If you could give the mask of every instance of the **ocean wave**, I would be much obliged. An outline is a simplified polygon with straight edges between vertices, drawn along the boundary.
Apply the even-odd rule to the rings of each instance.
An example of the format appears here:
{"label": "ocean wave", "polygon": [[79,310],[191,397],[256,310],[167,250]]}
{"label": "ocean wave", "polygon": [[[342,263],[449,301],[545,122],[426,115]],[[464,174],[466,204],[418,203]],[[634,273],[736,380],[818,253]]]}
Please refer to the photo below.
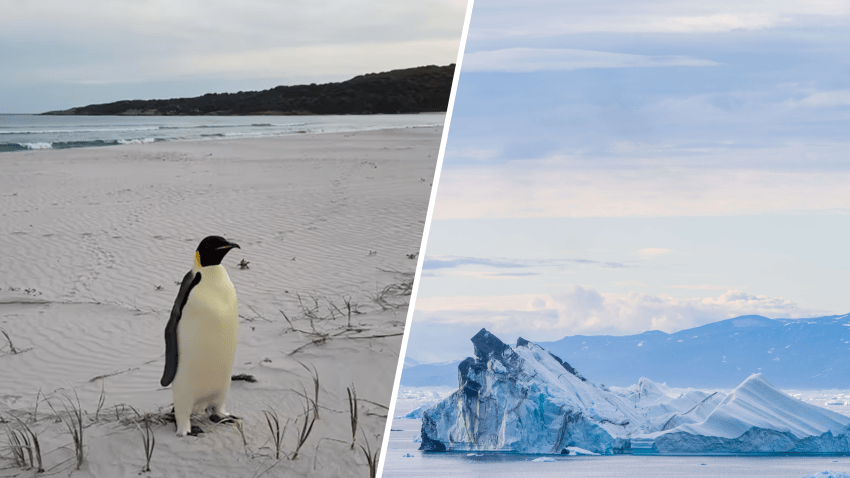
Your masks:
{"label": "ocean wave", "polygon": [[231,133],[225,133],[224,137],[225,136],[231,138],[253,137],[257,137],[274,136],[274,133],[260,132],[229,132]]}
{"label": "ocean wave", "polygon": [[131,139],[127,140],[123,139],[116,140],[118,144],[143,144],[150,143],[154,142],[158,140],[157,138],[142,138],[140,139]]}
{"label": "ocean wave", "polygon": [[52,149],[52,143],[48,142],[35,142],[31,143],[17,143],[27,149],[39,150],[37,149]]}
{"label": "ocean wave", "polygon": [[187,129],[196,128],[235,128],[258,127],[280,127],[303,126],[308,124],[300,121],[299,123],[284,123],[280,124],[266,123],[240,124],[207,125],[199,125],[185,128]]}
{"label": "ocean wave", "polygon": [[35,126],[29,127],[32,129],[22,129],[20,128],[7,130],[5,127],[0,126],[0,135],[7,134],[46,134],[69,133],[102,132],[143,131],[160,130],[226,128],[265,127],[285,127],[306,125],[308,123],[285,123],[281,124],[265,123],[239,124],[213,124],[191,125],[160,125],[156,124],[142,125],[126,125],[128,126],[116,125],[112,126],[108,125],[85,127],[76,126],[65,129],[39,129]]}
{"label": "ocean wave", "polygon": [[36,142],[0,143],[0,152],[8,152],[30,150],[59,149],[65,149],[85,147],[95,147],[134,144],[142,144],[163,141],[165,139],[155,138],[141,138],[137,139],[99,140],[88,140],[72,141]]}
{"label": "ocean wave", "polygon": [[36,142],[34,143],[0,143],[0,152],[7,152],[28,150],[39,149],[52,149],[52,143],[46,142]]}
{"label": "ocean wave", "polygon": [[184,130],[218,128],[239,128],[262,127],[289,127],[304,126],[309,123],[299,122],[297,123],[263,123],[241,124],[227,124],[217,125],[215,124],[175,126],[171,125],[145,125],[105,127],[97,127],[61,129],[24,129],[6,130],[0,127],[0,135],[20,135],[43,134],[87,133],[106,132],[121,132],[167,130]]}
{"label": "ocean wave", "polygon": [[111,132],[134,131],[147,131],[161,129],[157,126],[146,126],[142,127],[136,126],[135,127],[113,128],[102,128],[70,129],[48,130],[9,130],[11,131],[0,130],[0,135],[7,134],[17,134],[21,135],[34,134],[50,134],[73,133],[98,132]]}
{"label": "ocean wave", "polygon": [[61,149],[149,143],[163,141],[206,141],[276,137],[306,133],[316,134],[331,133],[344,133],[399,128],[439,127],[443,124],[428,116],[402,122],[363,122],[363,118],[336,117],[332,116],[314,121],[298,120],[290,122],[283,118],[272,117],[247,119],[244,124],[236,124],[237,120],[226,120],[221,124],[209,123],[191,124],[191,120],[170,124],[165,121],[157,122],[153,121],[130,125],[113,124],[106,120],[103,124],[79,123],[67,125],[57,124],[38,125],[36,121],[0,127],[0,153],[42,149]]}
{"label": "ocean wave", "polygon": [[191,126],[159,126],[159,130],[186,129],[200,129],[223,128],[236,128],[259,127],[285,127],[304,126],[309,123],[300,122],[298,123],[263,123],[241,124],[207,124]]}

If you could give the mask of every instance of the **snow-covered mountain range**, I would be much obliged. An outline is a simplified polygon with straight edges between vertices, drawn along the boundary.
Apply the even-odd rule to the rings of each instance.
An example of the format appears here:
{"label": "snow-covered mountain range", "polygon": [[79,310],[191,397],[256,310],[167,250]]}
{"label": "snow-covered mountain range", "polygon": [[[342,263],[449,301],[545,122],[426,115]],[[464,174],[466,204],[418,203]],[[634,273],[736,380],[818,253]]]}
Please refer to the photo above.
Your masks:
{"label": "snow-covered mountain range", "polygon": [[[807,319],[770,319],[759,316],[744,316],[717,322],[671,334],[655,331],[629,336],[569,336],[554,342],[539,342],[541,346],[567,361],[599,383],[620,386],[632,385],[642,376],[663,380],[670,386],[732,389],[753,374],[765,373],[776,386],[785,389],[821,389],[850,388],[850,314]],[[400,384],[410,386],[456,385],[458,361],[441,364],[423,364],[405,368]]]}
{"label": "snow-covered mountain range", "polygon": [[472,338],[475,355],[458,364],[459,390],[422,413],[421,449],[428,451],[509,451],[531,453],[558,454],[575,447],[603,454],[630,453],[850,453],[850,418],[787,396],[770,384],[762,373],[751,375],[729,394],[693,391],[674,397],[664,394],[656,384],[646,379],[629,388],[613,388],[591,382],[568,363],[540,346],[519,338],[515,347],[509,346],[484,329]]}

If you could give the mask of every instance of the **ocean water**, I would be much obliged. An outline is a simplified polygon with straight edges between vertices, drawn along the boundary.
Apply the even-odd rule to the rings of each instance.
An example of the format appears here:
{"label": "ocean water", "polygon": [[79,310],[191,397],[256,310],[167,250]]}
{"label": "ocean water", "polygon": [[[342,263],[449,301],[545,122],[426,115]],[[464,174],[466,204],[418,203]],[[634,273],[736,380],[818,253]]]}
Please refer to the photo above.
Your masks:
{"label": "ocean water", "polygon": [[144,116],[55,116],[0,114],[0,152],[6,152],[41,149],[57,149],[104,146],[161,141],[200,140],[215,140],[314,133],[351,132],[381,129],[416,127],[443,126],[445,113],[427,113],[406,115],[348,115],[326,116],[226,116],[166,117]]}
{"label": "ocean water", "polygon": [[[418,451],[420,443],[414,441],[421,427],[421,420],[394,418],[392,424],[382,478],[397,478],[454,476],[474,478],[551,477],[572,476],[586,478],[628,477],[633,478],[798,478],[823,471],[850,472],[850,456],[638,456],[630,455],[608,456],[570,456],[544,455],[557,460],[553,462],[533,462],[539,455],[500,453],[426,453]],[[403,416],[422,402],[415,399],[403,399],[400,393],[394,413],[396,417]]]}
{"label": "ocean water", "polygon": [[628,477],[633,478],[741,478],[798,478],[821,471],[850,472],[850,457],[840,456],[807,457],[771,456],[656,456],[644,457],[631,455],[611,456],[551,456],[556,462],[532,462],[538,455],[494,453],[481,453],[470,457],[468,453],[426,453],[418,451],[419,443],[412,442],[421,425],[421,420],[403,419],[394,419],[382,478],[400,478],[446,476],[460,476],[472,478],[545,477],[572,476],[586,478]]}

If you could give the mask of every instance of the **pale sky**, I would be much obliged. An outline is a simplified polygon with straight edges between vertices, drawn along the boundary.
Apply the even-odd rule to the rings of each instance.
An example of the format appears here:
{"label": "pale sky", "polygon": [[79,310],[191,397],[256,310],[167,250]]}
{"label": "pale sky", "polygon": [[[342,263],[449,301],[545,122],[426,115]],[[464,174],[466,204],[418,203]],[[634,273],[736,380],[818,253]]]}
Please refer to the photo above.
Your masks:
{"label": "pale sky", "polygon": [[361,74],[434,64],[445,65],[456,62],[466,6],[466,0],[429,0],[418,2],[370,0],[307,2],[192,0],[81,0],[67,3],[47,0],[4,0],[0,29],[0,113],[34,113],[126,99],[145,99],[196,96],[211,92],[231,92],[265,89],[280,85],[342,81]]}
{"label": "pale sky", "polygon": [[845,252],[850,230],[850,93],[846,77],[850,60],[844,52],[850,38],[850,1],[800,2],[765,1],[691,2],[606,2],[548,1],[521,3],[496,1],[475,3],[408,347],[408,356],[427,363],[471,356],[470,336],[484,326],[511,343],[519,335],[533,341],[556,340],[566,335],[631,334],[652,330],[672,332],[743,314],[798,318],[850,312],[846,289],[850,260]]}

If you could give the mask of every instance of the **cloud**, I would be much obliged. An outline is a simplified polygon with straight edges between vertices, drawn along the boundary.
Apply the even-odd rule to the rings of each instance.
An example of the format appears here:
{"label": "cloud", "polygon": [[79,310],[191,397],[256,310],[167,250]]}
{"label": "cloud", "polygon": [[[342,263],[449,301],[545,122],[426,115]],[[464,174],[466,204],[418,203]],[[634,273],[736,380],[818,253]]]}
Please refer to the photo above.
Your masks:
{"label": "cloud", "polygon": [[443,275],[450,276],[471,277],[481,279],[515,279],[525,277],[529,277],[541,275],[539,272],[517,272],[513,273],[505,272],[466,271],[448,271]]}
{"label": "cloud", "polygon": [[575,167],[568,161],[549,160],[536,164],[530,161],[495,165],[485,170],[481,168],[448,169],[442,173],[434,215],[435,219],[577,217],[631,217],[700,216],[817,213],[848,213],[850,202],[850,171],[785,171],[748,169],[734,170],[725,169],[711,170],[675,168],[654,168],[611,170],[594,170]]}
{"label": "cloud", "polygon": [[799,100],[789,100],[786,104],[792,107],[817,108],[844,106],[850,106],[850,90],[838,90],[836,91],[826,91],[813,93]]}
{"label": "cloud", "polygon": [[275,78],[282,82],[294,77],[312,76],[315,82],[343,81],[361,74],[433,64],[449,64],[455,60],[449,55],[456,55],[460,42],[439,46],[425,42],[409,42],[357,43],[351,42],[340,44],[259,49],[237,52],[207,52],[189,53],[173,52],[169,54],[141,57],[119,69],[109,58],[88,60],[83,64],[42,66],[30,69],[19,75],[19,81],[45,82],[59,77],[72,84],[107,84],[209,77],[238,78]]}
{"label": "cloud", "polygon": [[[450,168],[500,165],[521,159],[524,168],[565,166],[573,169],[698,168],[814,170],[821,169],[849,169],[845,156],[849,144],[841,126],[846,124],[850,90],[818,91],[811,84],[834,81],[830,68],[815,68],[806,82],[782,82],[795,74],[777,63],[751,65],[740,59],[721,69],[680,71],[673,75],[661,70],[606,72],[598,71],[554,76],[543,73],[529,74],[528,80],[509,79],[503,74],[486,74],[470,77],[457,106],[452,127],[452,140],[447,147],[446,166]],[[746,76],[759,71],[766,75],[762,81],[742,80],[716,85],[718,78]],[[730,61],[728,47],[718,49],[712,54]],[[825,52],[811,61],[817,65],[832,61]],[[532,89],[515,87],[520,84],[535,85]]]}
{"label": "cloud", "polygon": [[[145,38],[157,49],[167,44],[180,51],[230,52],[249,51],[259,45],[294,46],[370,42],[429,40],[441,38],[459,38],[467,3],[453,0],[431,0],[403,4],[390,0],[332,0],[311,4],[303,3],[296,8],[291,3],[262,0],[244,0],[238,3],[218,1],[185,0],[177,3],[166,0],[81,0],[74,3],[10,0],[15,6],[6,10],[0,20],[0,35],[18,36],[27,35],[67,39],[76,43],[94,39]],[[119,48],[131,49],[138,46],[125,44]],[[100,45],[111,50],[119,46]]]}
{"label": "cloud", "polygon": [[439,297],[421,297],[416,300],[416,312],[500,312],[508,310],[513,311],[529,311],[538,310],[546,307],[552,302],[545,295],[537,294],[520,294],[516,295],[482,296],[470,296],[466,295]]}
{"label": "cloud", "polygon": [[735,14],[729,13],[718,13],[709,15],[668,17],[657,22],[644,24],[644,28],[648,27],[652,31],[686,33],[721,32],[746,29],[752,30],[775,26],[779,21],[779,16],[775,14],[739,13]]}
{"label": "cloud", "polygon": [[465,256],[428,256],[423,262],[423,270],[451,269],[469,265],[499,268],[523,268],[537,266],[562,266],[568,264],[577,264],[596,265],[606,268],[618,269],[630,267],[629,265],[621,262],[609,262],[578,258],[540,259],[493,259]]}
{"label": "cloud", "polygon": [[[655,100],[646,102],[640,107],[641,112],[662,124],[672,127],[683,124],[698,125],[701,130],[725,136],[725,140],[744,144],[751,143],[753,133],[771,133],[770,129],[784,125],[794,125],[793,136],[822,132],[824,120],[847,121],[842,108],[850,105],[850,90],[819,91],[806,84],[787,83],[783,84],[761,84],[757,87],[739,85],[738,89],[726,91],[715,91],[684,95],[667,95]],[[735,134],[734,130],[745,125],[750,126],[746,131],[748,139]],[[794,147],[786,138],[777,138],[774,144],[787,144]],[[634,144],[638,147],[659,147],[650,142]],[[828,74],[822,75],[811,74],[809,78],[823,80]],[[751,129],[754,124],[760,125],[757,129]],[[739,69],[743,66],[739,64],[732,67]],[[691,139],[691,143],[699,144],[697,140]],[[670,146],[676,147],[675,142],[670,142]],[[835,112],[826,109],[835,107]],[[703,138],[710,140],[710,135]],[[707,140],[702,145],[710,144]],[[820,62],[829,61],[824,58]],[[680,139],[681,143],[688,144]]]}
{"label": "cloud", "polygon": [[588,50],[570,49],[509,48],[500,50],[474,52],[465,54],[463,67],[465,72],[515,72],[560,71],[596,68],[621,68],[687,66],[716,66],[720,64],[710,60],[695,59],[683,56],[655,56],[615,53]]}
{"label": "cloud", "polygon": [[699,285],[680,285],[666,286],[666,288],[674,289],[697,290],[727,290],[731,289],[727,286],[708,284],[703,284]]}
{"label": "cloud", "polygon": [[675,251],[670,249],[660,248],[645,248],[639,250],[638,254],[644,257],[651,258],[656,256],[669,254]]}
{"label": "cloud", "polygon": [[629,280],[627,281],[613,282],[614,285],[633,287],[640,287],[644,288],[649,287],[649,285],[645,283],[635,280]]}
{"label": "cloud", "polygon": [[503,268],[517,268],[528,267],[528,264],[521,263],[509,260],[496,260],[483,258],[469,257],[449,257],[445,258],[426,258],[423,262],[423,270],[454,268],[467,265],[476,265]]}
{"label": "cloud", "polygon": [[673,2],[660,0],[636,2],[630,1],[585,2],[571,1],[554,2],[548,1],[529,1],[520,3],[498,0],[475,6],[474,28],[470,30],[470,38],[475,41],[514,37],[541,38],[580,33],[678,33],[691,34],[762,30],[787,25],[806,25],[813,16],[823,16],[832,21],[850,13],[850,3],[844,0],[826,0],[814,2],[757,0],[722,0],[708,3],[684,0]]}
{"label": "cloud", "polygon": [[130,99],[143,97],[144,86],[154,83],[157,92],[144,97],[173,97],[179,90],[173,83],[196,84],[201,81],[239,80],[246,90],[250,80],[268,80],[267,88],[282,84],[339,81],[364,73],[432,64],[445,65],[456,61],[467,2],[456,0],[427,0],[420,2],[397,2],[389,0],[331,0],[311,3],[273,2],[265,0],[246,0],[239,2],[185,0],[174,2],[163,0],[86,0],[62,2],[7,0],[0,19],[0,45],[4,45],[0,61],[0,104],[9,109],[20,103],[20,88],[39,86],[30,96],[46,96],[50,90],[62,89],[72,102],[77,85],[105,85],[100,94],[104,102],[122,86],[133,85]]}
{"label": "cloud", "polygon": [[826,315],[828,311],[805,308],[788,299],[750,294],[742,291],[730,290],[716,297],[700,297],[684,298],[652,295],[635,292],[622,294],[602,293],[591,287],[572,285],[560,293],[551,295],[533,294],[506,296],[468,296],[419,298],[416,304],[417,319],[448,324],[482,324],[497,333],[519,333],[549,340],[555,337],[570,335],[596,335],[603,334],[622,335],[638,333],[649,330],[659,330],[669,333],[743,315],[755,314],[775,318],[799,318]]}

